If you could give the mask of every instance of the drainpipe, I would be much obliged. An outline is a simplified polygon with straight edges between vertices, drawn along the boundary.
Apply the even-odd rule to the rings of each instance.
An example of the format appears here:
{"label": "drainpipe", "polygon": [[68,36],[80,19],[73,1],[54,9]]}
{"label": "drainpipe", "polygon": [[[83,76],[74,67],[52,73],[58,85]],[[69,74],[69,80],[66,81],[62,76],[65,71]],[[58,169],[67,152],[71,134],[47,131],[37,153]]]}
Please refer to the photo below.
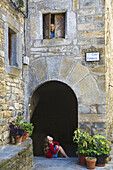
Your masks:
{"label": "drainpipe", "polygon": [[26,15],[24,17],[24,46],[25,50],[24,48],[25,52],[23,57],[22,55],[22,79],[23,77],[23,65],[28,65],[29,63],[29,59],[26,55],[26,31],[25,33],[26,29],[26,18],[28,18],[28,0],[26,0]]}

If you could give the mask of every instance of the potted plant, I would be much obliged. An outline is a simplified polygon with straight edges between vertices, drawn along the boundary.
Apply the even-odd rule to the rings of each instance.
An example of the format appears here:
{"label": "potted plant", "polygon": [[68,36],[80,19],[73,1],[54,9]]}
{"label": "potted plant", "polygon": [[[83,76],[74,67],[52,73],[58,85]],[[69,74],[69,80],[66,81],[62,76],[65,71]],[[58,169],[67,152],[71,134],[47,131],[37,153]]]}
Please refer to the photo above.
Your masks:
{"label": "potted plant", "polygon": [[73,140],[75,142],[78,144],[78,151],[76,152],[78,155],[78,159],[79,163],[81,166],[85,166],[86,165],[85,158],[85,157],[89,155],[89,150],[87,149],[91,149],[92,143],[94,139],[89,135],[88,131],[83,131],[85,132],[80,131],[80,129],[78,129],[74,131],[74,135]]}
{"label": "potted plant", "polygon": [[96,166],[105,166],[107,156],[108,157],[109,157],[111,149],[111,143],[103,136],[99,135],[95,135],[93,136],[97,144],[96,151],[96,155],[97,159]]}
{"label": "potted plant", "polygon": [[11,140],[13,136],[14,139],[16,144],[17,143],[21,143],[22,141],[22,137],[24,136],[25,132],[26,131],[22,129],[18,126],[16,126],[12,123],[10,123],[9,128],[10,126],[10,130]]}
{"label": "potted plant", "polygon": [[29,123],[25,121],[21,123],[21,122],[23,119],[23,117],[22,116],[18,116],[15,122],[12,122],[10,125],[10,135],[12,139],[12,136],[15,140],[15,142],[17,138],[20,139],[18,138],[22,138],[22,141],[25,141],[26,140],[29,135],[30,137],[33,131],[34,126],[33,125],[32,123]]}
{"label": "potted plant", "polygon": [[85,157],[87,168],[88,169],[95,169],[96,160],[98,160],[94,157]]}
{"label": "potted plant", "polygon": [[26,122],[22,122],[20,125],[23,130],[25,130],[25,134],[23,138],[23,141],[25,141],[29,135],[30,136],[31,136],[33,131],[34,127],[32,123],[29,123],[25,121]]}
{"label": "potted plant", "polygon": [[21,122],[23,119],[23,117],[22,116],[18,116],[15,122],[13,122],[14,125],[18,127],[20,126]]}

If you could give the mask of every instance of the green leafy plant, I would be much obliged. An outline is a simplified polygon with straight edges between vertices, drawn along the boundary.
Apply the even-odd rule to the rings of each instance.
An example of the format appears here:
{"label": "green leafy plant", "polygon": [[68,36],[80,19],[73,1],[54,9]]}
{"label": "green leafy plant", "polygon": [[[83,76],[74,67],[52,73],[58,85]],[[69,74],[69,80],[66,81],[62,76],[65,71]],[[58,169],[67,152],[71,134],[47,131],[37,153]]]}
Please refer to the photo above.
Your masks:
{"label": "green leafy plant", "polygon": [[31,136],[33,131],[34,127],[32,123],[28,123],[27,121],[21,122],[22,121],[24,117],[20,116],[19,115],[14,123],[13,121],[14,128],[16,128],[24,130],[24,131],[29,133],[29,136]]}
{"label": "green leafy plant", "polygon": [[29,136],[31,136],[33,131],[34,127],[32,123],[29,123],[25,121],[26,122],[24,122],[20,124],[21,128],[25,130],[25,132],[28,132],[29,134]]}
{"label": "green leafy plant", "polygon": [[78,148],[77,155],[78,153],[85,154],[92,156],[95,155],[95,151],[96,152],[94,148],[96,148],[96,144],[95,139],[91,136],[89,135],[88,131],[83,131],[85,132],[80,131],[80,129],[78,129],[74,131],[74,134],[73,141],[77,143],[78,144]]}
{"label": "green leafy plant", "polygon": [[18,127],[19,125],[20,127],[21,122],[23,119],[23,117],[22,116],[18,116],[15,123],[13,124]]}
{"label": "green leafy plant", "polygon": [[104,136],[98,135],[94,135],[93,138],[95,139],[97,146],[95,149],[96,150],[96,154],[97,156],[102,155],[108,157],[110,154],[111,148],[111,144]]}
{"label": "green leafy plant", "polygon": [[94,160],[96,158],[94,157],[87,157],[88,160]]}
{"label": "green leafy plant", "polygon": [[24,0],[18,0],[19,4],[19,7],[23,8],[24,6]]}

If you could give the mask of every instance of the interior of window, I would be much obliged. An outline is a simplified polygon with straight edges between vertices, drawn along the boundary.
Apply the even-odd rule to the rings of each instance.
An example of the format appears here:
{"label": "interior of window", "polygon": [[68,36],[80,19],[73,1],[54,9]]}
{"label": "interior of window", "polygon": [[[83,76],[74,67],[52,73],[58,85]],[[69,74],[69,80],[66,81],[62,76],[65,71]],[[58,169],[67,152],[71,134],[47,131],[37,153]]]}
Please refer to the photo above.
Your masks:
{"label": "interior of window", "polygon": [[8,51],[9,55],[8,53],[9,59],[9,65],[11,65],[11,59],[12,61],[11,52],[12,54],[11,45],[11,29],[9,27],[8,32],[8,38],[9,44],[8,42],[9,46],[9,53]]}
{"label": "interior of window", "polygon": [[8,28],[8,45],[9,43],[8,47],[9,46],[8,50],[9,64],[10,65],[16,65],[17,64],[16,61],[16,34],[12,29]]}
{"label": "interior of window", "polygon": [[[60,38],[65,38],[65,13],[55,14],[47,13],[49,14],[44,14],[43,17],[43,38],[46,39],[50,39],[55,38],[53,39]],[[53,32],[51,26],[51,24],[54,25],[55,29],[53,34]]]}
{"label": "interior of window", "polygon": [[55,15],[53,14],[51,14],[51,24],[55,24]]}

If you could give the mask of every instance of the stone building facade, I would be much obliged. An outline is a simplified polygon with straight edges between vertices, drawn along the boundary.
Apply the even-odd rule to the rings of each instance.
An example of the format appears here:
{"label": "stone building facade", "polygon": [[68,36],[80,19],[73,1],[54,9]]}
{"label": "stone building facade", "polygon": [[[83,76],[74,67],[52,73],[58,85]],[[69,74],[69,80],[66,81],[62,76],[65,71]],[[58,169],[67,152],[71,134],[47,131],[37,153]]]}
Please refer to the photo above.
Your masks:
{"label": "stone building facade", "polygon": [[[104,0],[56,0],[58,1],[52,0],[53,1],[47,0],[46,2],[43,0],[29,0],[29,16],[27,22],[26,32],[27,38],[27,54],[30,60],[30,64],[28,70],[28,79],[26,79],[27,84],[26,101],[31,105],[27,114],[32,117],[34,112],[34,108],[38,105],[39,100],[38,92],[38,88],[48,82],[55,81],[63,83],[71,89],[74,93],[77,99],[78,109],[77,113],[78,115],[78,127],[89,130],[91,134],[98,134],[106,135],[107,133],[106,129],[107,125],[106,116],[106,101],[105,78],[105,27],[104,23],[105,19],[105,4]],[[58,15],[65,14],[65,37],[61,38],[61,37],[53,39],[44,38],[44,24],[45,20],[44,18],[46,14],[50,14],[55,16]],[[99,52],[100,56],[100,60],[95,62],[86,62],[85,55],[89,52]],[[37,122],[38,125],[38,119]]]}
{"label": "stone building facade", "polygon": [[26,65],[24,68],[23,61],[23,56],[25,55],[24,30],[24,14],[23,14],[18,7],[18,11],[16,6],[15,6],[18,2],[17,0],[13,1],[8,0],[4,0],[2,1],[0,0],[0,167],[1,170],[6,169],[22,169],[20,170],[31,169],[32,166],[33,168],[33,154],[32,141],[33,140],[29,139],[18,146],[12,145],[6,145],[10,143],[10,138],[9,123],[15,120],[18,115],[23,115],[25,118],[25,84],[23,76],[23,72],[26,67]]}
{"label": "stone building facade", "polygon": [[[112,133],[112,122],[113,118],[112,109],[112,44],[112,10],[113,4],[111,0],[105,2],[104,0],[47,0],[46,2],[43,0],[29,0],[28,8],[29,7],[28,19],[26,19],[26,27],[25,31],[26,35],[24,38],[24,17],[12,7],[7,0],[0,1],[0,81],[0,145],[9,143],[9,123],[16,118],[17,114],[23,114],[29,122],[37,111],[36,109],[40,100],[39,89],[48,83],[57,83],[57,89],[59,86],[58,82],[64,88],[70,89],[74,96],[75,96],[76,124],[76,128],[78,127],[89,130],[91,134],[96,134],[98,133],[110,137]],[[44,17],[47,15],[53,17],[54,22],[58,24],[60,23],[58,16],[66,16],[63,18],[64,26],[56,24],[57,35],[62,34],[60,29],[64,28],[64,37],[58,37],[54,39],[44,38],[44,34],[45,21]],[[86,54],[91,52],[99,52],[100,56],[99,61],[91,62],[86,61]],[[26,51],[30,61],[28,66],[23,66],[22,61],[22,57],[24,54],[24,43],[26,39],[27,44]],[[45,29],[47,30],[46,34],[49,35],[48,30],[50,26],[50,22],[48,27],[47,24]],[[12,55],[9,50],[9,41],[12,48]],[[12,37],[11,42],[8,31]],[[16,59],[14,57],[16,53]],[[63,115],[65,118],[65,113]]]}
{"label": "stone building facade", "polygon": [[[15,8],[11,5],[10,1],[4,0],[5,1],[0,1],[0,145],[3,145],[9,143],[9,123],[14,120],[19,114],[24,114],[24,110],[25,104],[24,99],[25,101],[25,93],[23,80],[22,75],[22,57],[24,50],[22,53],[22,46],[24,46],[24,19],[22,15],[22,14],[15,10]],[[12,47],[9,47],[9,43],[10,45]],[[10,56],[11,58],[8,57]]]}

